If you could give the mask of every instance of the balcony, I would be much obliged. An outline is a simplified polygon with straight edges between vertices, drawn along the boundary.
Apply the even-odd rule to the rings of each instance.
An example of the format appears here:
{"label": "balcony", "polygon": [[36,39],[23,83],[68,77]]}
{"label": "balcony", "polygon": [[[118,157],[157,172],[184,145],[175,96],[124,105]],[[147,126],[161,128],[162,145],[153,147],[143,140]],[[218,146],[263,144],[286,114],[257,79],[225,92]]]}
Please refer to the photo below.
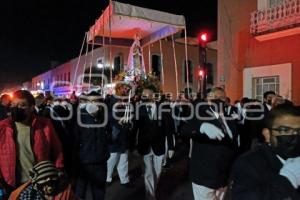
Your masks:
{"label": "balcony", "polygon": [[264,10],[258,10],[251,13],[251,19],[250,32],[257,40],[262,41],[274,39],[292,35],[299,34],[300,32],[300,0],[286,0],[281,4],[277,5]]}

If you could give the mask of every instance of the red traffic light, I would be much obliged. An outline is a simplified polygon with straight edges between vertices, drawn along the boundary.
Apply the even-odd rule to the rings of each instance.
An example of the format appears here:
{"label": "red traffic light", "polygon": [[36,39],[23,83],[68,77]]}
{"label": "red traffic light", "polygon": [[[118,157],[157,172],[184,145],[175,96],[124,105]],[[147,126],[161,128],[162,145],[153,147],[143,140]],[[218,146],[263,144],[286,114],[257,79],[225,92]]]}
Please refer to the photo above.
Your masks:
{"label": "red traffic light", "polygon": [[203,32],[198,35],[198,40],[199,44],[203,47],[205,47],[207,43],[210,39],[210,35],[206,32]]}
{"label": "red traffic light", "polygon": [[199,76],[202,77],[204,76],[204,71],[202,70],[199,71]]}
{"label": "red traffic light", "polygon": [[202,33],[200,36],[201,41],[203,42],[207,42],[208,37],[207,33]]}

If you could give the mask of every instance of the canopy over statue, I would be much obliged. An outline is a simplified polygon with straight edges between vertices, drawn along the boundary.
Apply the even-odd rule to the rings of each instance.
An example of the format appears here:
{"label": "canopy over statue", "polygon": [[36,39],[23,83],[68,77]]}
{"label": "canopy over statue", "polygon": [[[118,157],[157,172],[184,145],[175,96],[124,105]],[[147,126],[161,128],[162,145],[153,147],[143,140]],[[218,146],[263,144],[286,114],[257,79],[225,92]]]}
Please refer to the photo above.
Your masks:
{"label": "canopy over statue", "polygon": [[[113,79],[118,79],[137,84],[141,88],[145,87],[157,89],[160,81],[162,86],[164,85],[164,70],[162,64],[161,69],[162,73],[161,78],[146,73],[143,50],[145,46],[149,46],[149,56],[150,54],[150,44],[159,41],[161,54],[161,59],[163,59],[162,46],[161,39],[172,36],[174,59],[174,65],[176,81],[176,88],[177,94],[179,90],[177,66],[174,39],[173,35],[180,32],[184,31],[186,41],[187,35],[185,17],[181,15],[177,15],[151,9],[135,6],[114,1],[110,1],[109,6],[105,9],[100,17],[89,30],[86,35],[87,46],[90,44],[94,45],[128,47],[130,49],[127,66],[123,72]],[[110,83],[113,83],[112,66],[112,60],[111,47],[110,49]],[[187,46],[187,41],[185,44],[185,49],[186,61],[188,57]],[[187,77],[187,88],[189,88],[189,81]],[[102,82],[102,89],[104,88],[103,81]],[[91,76],[91,69],[90,71],[90,78]],[[91,85],[89,80],[89,87]],[[188,69],[186,73],[188,74]]]}
{"label": "canopy over statue", "polygon": [[88,42],[92,43],[93,39],[96,44],[103,45],[103,37],[106,45],[110,44],[109,40],[111,37],[111,45],[124,46],[131,47],[135,39],[136,34],[139,33],[140,35],[140,43],[141,47],[159,40],[179,32],[185,29],[186,25],[184,16],[180,15],[176,15],[151,9],[145,8],[140,7],[122,3],[111,1],[110,5],[106,8],[102,15],[90,29],[88,35]]}

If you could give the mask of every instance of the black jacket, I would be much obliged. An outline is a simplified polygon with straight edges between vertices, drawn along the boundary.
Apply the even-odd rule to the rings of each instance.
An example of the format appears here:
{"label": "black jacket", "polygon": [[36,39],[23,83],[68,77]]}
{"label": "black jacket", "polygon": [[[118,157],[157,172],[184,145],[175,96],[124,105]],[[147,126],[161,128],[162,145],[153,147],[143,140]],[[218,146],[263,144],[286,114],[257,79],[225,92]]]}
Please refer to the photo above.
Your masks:
{"label": "black jacket", "polygon": [[294,189],[292,185],[288,180],[288,179],[278,174],[283,165],[268,145],[264,144],[252,151],[246,154],[241,157],[236,161],[232,170],[232,188],[231,192],[232,200],[300,200],[300,195],[299,190]]}
{"label": "black jacket", "polygon": [[108,130],[109,134],[108,142],[109,146],[109,152],[112,153],[123,153],[129,150],[129,140],[130,128],[130,124],[126,124],[122,125],[116,120],[111,120],[109,124]]}
{"label": "black jacket", "polygon": [[[75,162],[79,162],[79,164],[106,164],[106,162],[109,157],[107,137],[107,127],[84,127],[79,124],[75,125],[75,134],[76,138],[75,147],[75,156],[76,154]],[[90,115],[84,110],[82,110],[81,115],[80,121],[85,125],[98,125],[102,123],[101,117],[95,118]]]}
{"label": "black jacket", "polygon": [[[205,122],[210,123],[216,126],[222,130],[220,122],[216,119],[210,120],[201,120],[194,118],[185,124],[182,131],[182,137],[191,137],[193,141],[192,155],[190,163],[190,177],[193,183],[207,187],[213,189],[217,189],[223,187],[227,185],[231,167],[237,155],[238,149],[238,136],[234,119],[226,122],[234,135],[232,140],[227,134],[221,141],[217,140],[213,140],[209,139],[207,135],[200,133],[200,129],[201,125]],[[201,112],[201,116],[209,116],[206,112],[207,109],[202,109]]]}
{"label": "black jacket", "polygon": [[[143,105],[139,107],[138,114],[138,120],[136,121],[136,125],[138,133],[137,140],[137,148],[138,152],[142,155],[146,155],[150,153],[152,148],[155,155],[159,156],[165,154],[166,149],[165,147],[166,137],[168,141],[168,145],[169,149],[174,149],[173,136],[175,133],[175,129],[174,122],[171,116],[171,113],[163,113],[160,120],[158,116],[158,112],[154,112],[158,119],[150,119],[148,113],[146,106]],[[158,104],[156,104],[158,110]]]}

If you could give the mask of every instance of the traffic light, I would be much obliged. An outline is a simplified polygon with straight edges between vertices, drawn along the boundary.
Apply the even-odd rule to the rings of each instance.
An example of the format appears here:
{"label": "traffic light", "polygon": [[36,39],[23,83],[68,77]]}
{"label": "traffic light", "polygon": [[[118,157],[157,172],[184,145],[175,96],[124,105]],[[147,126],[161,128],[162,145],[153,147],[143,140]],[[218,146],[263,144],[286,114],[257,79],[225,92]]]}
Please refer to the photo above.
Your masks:
{"label": "traffic light", "polygon": [[199,70],[198,75],[200,76],[198,77],[202,79],[203,78],[205,73],[204,70]]}
{"label": "traffic light", "polygon": [[201,37],[201,41],[206,42],[207,40],[207,33],[202,33],[200,37]]}
{"label": "traffic light", "polygon": [[203,32],[199,34],[198,38],[199,44],[201,44],[202,47],[205,47],[207,42],[208,42],[209,38],[209,35],[205,32]]}

